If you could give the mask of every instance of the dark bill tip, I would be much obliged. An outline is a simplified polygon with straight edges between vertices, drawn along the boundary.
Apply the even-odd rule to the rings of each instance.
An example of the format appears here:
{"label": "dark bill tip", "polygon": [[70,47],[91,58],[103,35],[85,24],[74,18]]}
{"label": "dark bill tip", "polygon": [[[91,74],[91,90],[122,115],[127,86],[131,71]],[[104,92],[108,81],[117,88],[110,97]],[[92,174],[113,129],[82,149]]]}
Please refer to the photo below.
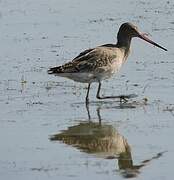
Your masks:
{"label": "dark bill tip", "polygon": [[167,49],[158,44],[151,40],[144,34],[139,34],[139,36],[137,36],[145,41],[150,43],[155,46],[164,50],[165,51],[169,51]]}

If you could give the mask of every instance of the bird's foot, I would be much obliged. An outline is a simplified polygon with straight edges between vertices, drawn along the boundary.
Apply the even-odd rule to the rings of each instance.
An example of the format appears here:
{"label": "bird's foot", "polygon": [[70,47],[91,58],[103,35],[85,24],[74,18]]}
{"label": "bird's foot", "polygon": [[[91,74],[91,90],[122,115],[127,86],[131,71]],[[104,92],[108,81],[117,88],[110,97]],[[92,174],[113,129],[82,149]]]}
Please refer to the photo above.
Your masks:
{"label": "bird's foot", "polygon": [[120,103],[124,103],[128,102],[128,100],[127,96],[121,95],[120,98]]}
{"label": "bird's foot", "polygon": [[120,99],[120,102],[125,103],[129,100],[128,99],[134,98],[138,96],[135,94],[131,94],[129,95],[125,95],[111,96],[102,96],[104,97],[97,96],[98,99],[114,99],[115,98]]}
{"label": "bird's foot", "polygon": [[120,100],[120,103],[124,103],[128,102],[128,99],[134,98],[138,96],[139,95],[133,94],[129,94],[131,95],[121,95],[119,96]]}

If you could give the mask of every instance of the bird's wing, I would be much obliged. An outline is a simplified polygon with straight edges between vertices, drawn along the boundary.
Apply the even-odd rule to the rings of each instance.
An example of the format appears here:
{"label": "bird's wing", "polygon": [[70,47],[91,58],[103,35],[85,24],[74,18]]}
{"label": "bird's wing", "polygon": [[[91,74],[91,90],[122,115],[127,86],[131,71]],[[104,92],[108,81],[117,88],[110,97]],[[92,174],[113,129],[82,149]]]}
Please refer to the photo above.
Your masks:
{"label": "bird's wing", "polygon": [[93,50],[94,50],[94,48],[90,48],[90,49],[85,50],[81,52],[78,56],[77,56],[71,61],[76,61],[78,59],[79,60],[84,56],[86,55]]}
{"label": "bird's wing", "polygon": [[107,47],[100,46],[100,47],[95,48],[86,50],[82,52],[70,62],[58,67],[54,67],[48,70],[49,75],[50,74],[65,73],[72,73],[89,72],[94,71],[98,68],[100,68],[108,65],[108,64],[112,63],[112,60],[116,58],[116,54],[111,50]]}
{"label": "bird's wing", "polygon": [[82,61],[84,61],[84,60],[88,53],[89,53],[93,50],[95,49],[94,48],[88,49],[83,51],[71,61],[64,64],[65,65],[53,67],[49,69],[48,68],[48,72],[47,70],[48,74],[52,74],[67,73],[74,73],[79,71],[80,70],[76,68],[77,64]]}
{"label": "bird's wing", "polygon": [[73,63],[76,68],[77,71],[80,72],[89,72],[94,71],[98,68],[105,67],[111,64],[113,60],[114,59],[116,58],[116,54],[110,48],[102,46],[96,48],[84,51],[85,52],[80,53],[80,55],[73,59],[72,63]]}

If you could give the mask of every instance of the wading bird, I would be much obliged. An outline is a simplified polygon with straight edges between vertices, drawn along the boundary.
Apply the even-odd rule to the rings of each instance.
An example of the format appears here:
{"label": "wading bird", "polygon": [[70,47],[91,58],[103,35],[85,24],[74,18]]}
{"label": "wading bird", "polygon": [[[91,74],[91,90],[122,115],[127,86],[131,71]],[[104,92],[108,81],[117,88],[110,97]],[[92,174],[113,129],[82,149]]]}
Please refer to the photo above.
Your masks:
{"label": "wading bird", "polygon": [[131,41],[133,37],[137,37],[146,41],[166,51],[168,50],[154,42],[147,37],[145,33],[141,33],[136,26],[131,23],[125,23],[120,26],[117,36],[117,44],[107,44],[99,46],[94,48],[88,49],[82,52],[76,57],[71,61],[61,66],[53,67],[48,70],[48,74],[53,74],[59,76],[68,78],[78,82],[84,83],[88,83],[88,87],[86,97],[86,103],[90,102],[89,101],[89,94],[91,83],[95,82],[99,83],[96,97],[99,99],[115,98],[119,98],[125,100],[132,96],[123,96],[125,95],[117,96],[100,96],[101,84],[102,80],[110,78],[113,74],[118,72],[126,60],[130,52],[130,47]]}

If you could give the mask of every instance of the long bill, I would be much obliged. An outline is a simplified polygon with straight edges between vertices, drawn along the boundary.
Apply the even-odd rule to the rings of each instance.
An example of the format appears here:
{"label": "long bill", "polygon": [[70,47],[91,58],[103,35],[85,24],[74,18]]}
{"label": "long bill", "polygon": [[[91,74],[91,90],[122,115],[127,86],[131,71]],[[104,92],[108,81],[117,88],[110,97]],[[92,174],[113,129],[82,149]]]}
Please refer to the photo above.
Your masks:
{"label": "long bill", "polygon": [[148,42],[159,48],[163,49],[163,50],[167,51],[167,49],[163,47],[151,40],[146,36],[146,34],[141,33],[141,35],[140,33],[138,37],[146,41],[147,42]]}

